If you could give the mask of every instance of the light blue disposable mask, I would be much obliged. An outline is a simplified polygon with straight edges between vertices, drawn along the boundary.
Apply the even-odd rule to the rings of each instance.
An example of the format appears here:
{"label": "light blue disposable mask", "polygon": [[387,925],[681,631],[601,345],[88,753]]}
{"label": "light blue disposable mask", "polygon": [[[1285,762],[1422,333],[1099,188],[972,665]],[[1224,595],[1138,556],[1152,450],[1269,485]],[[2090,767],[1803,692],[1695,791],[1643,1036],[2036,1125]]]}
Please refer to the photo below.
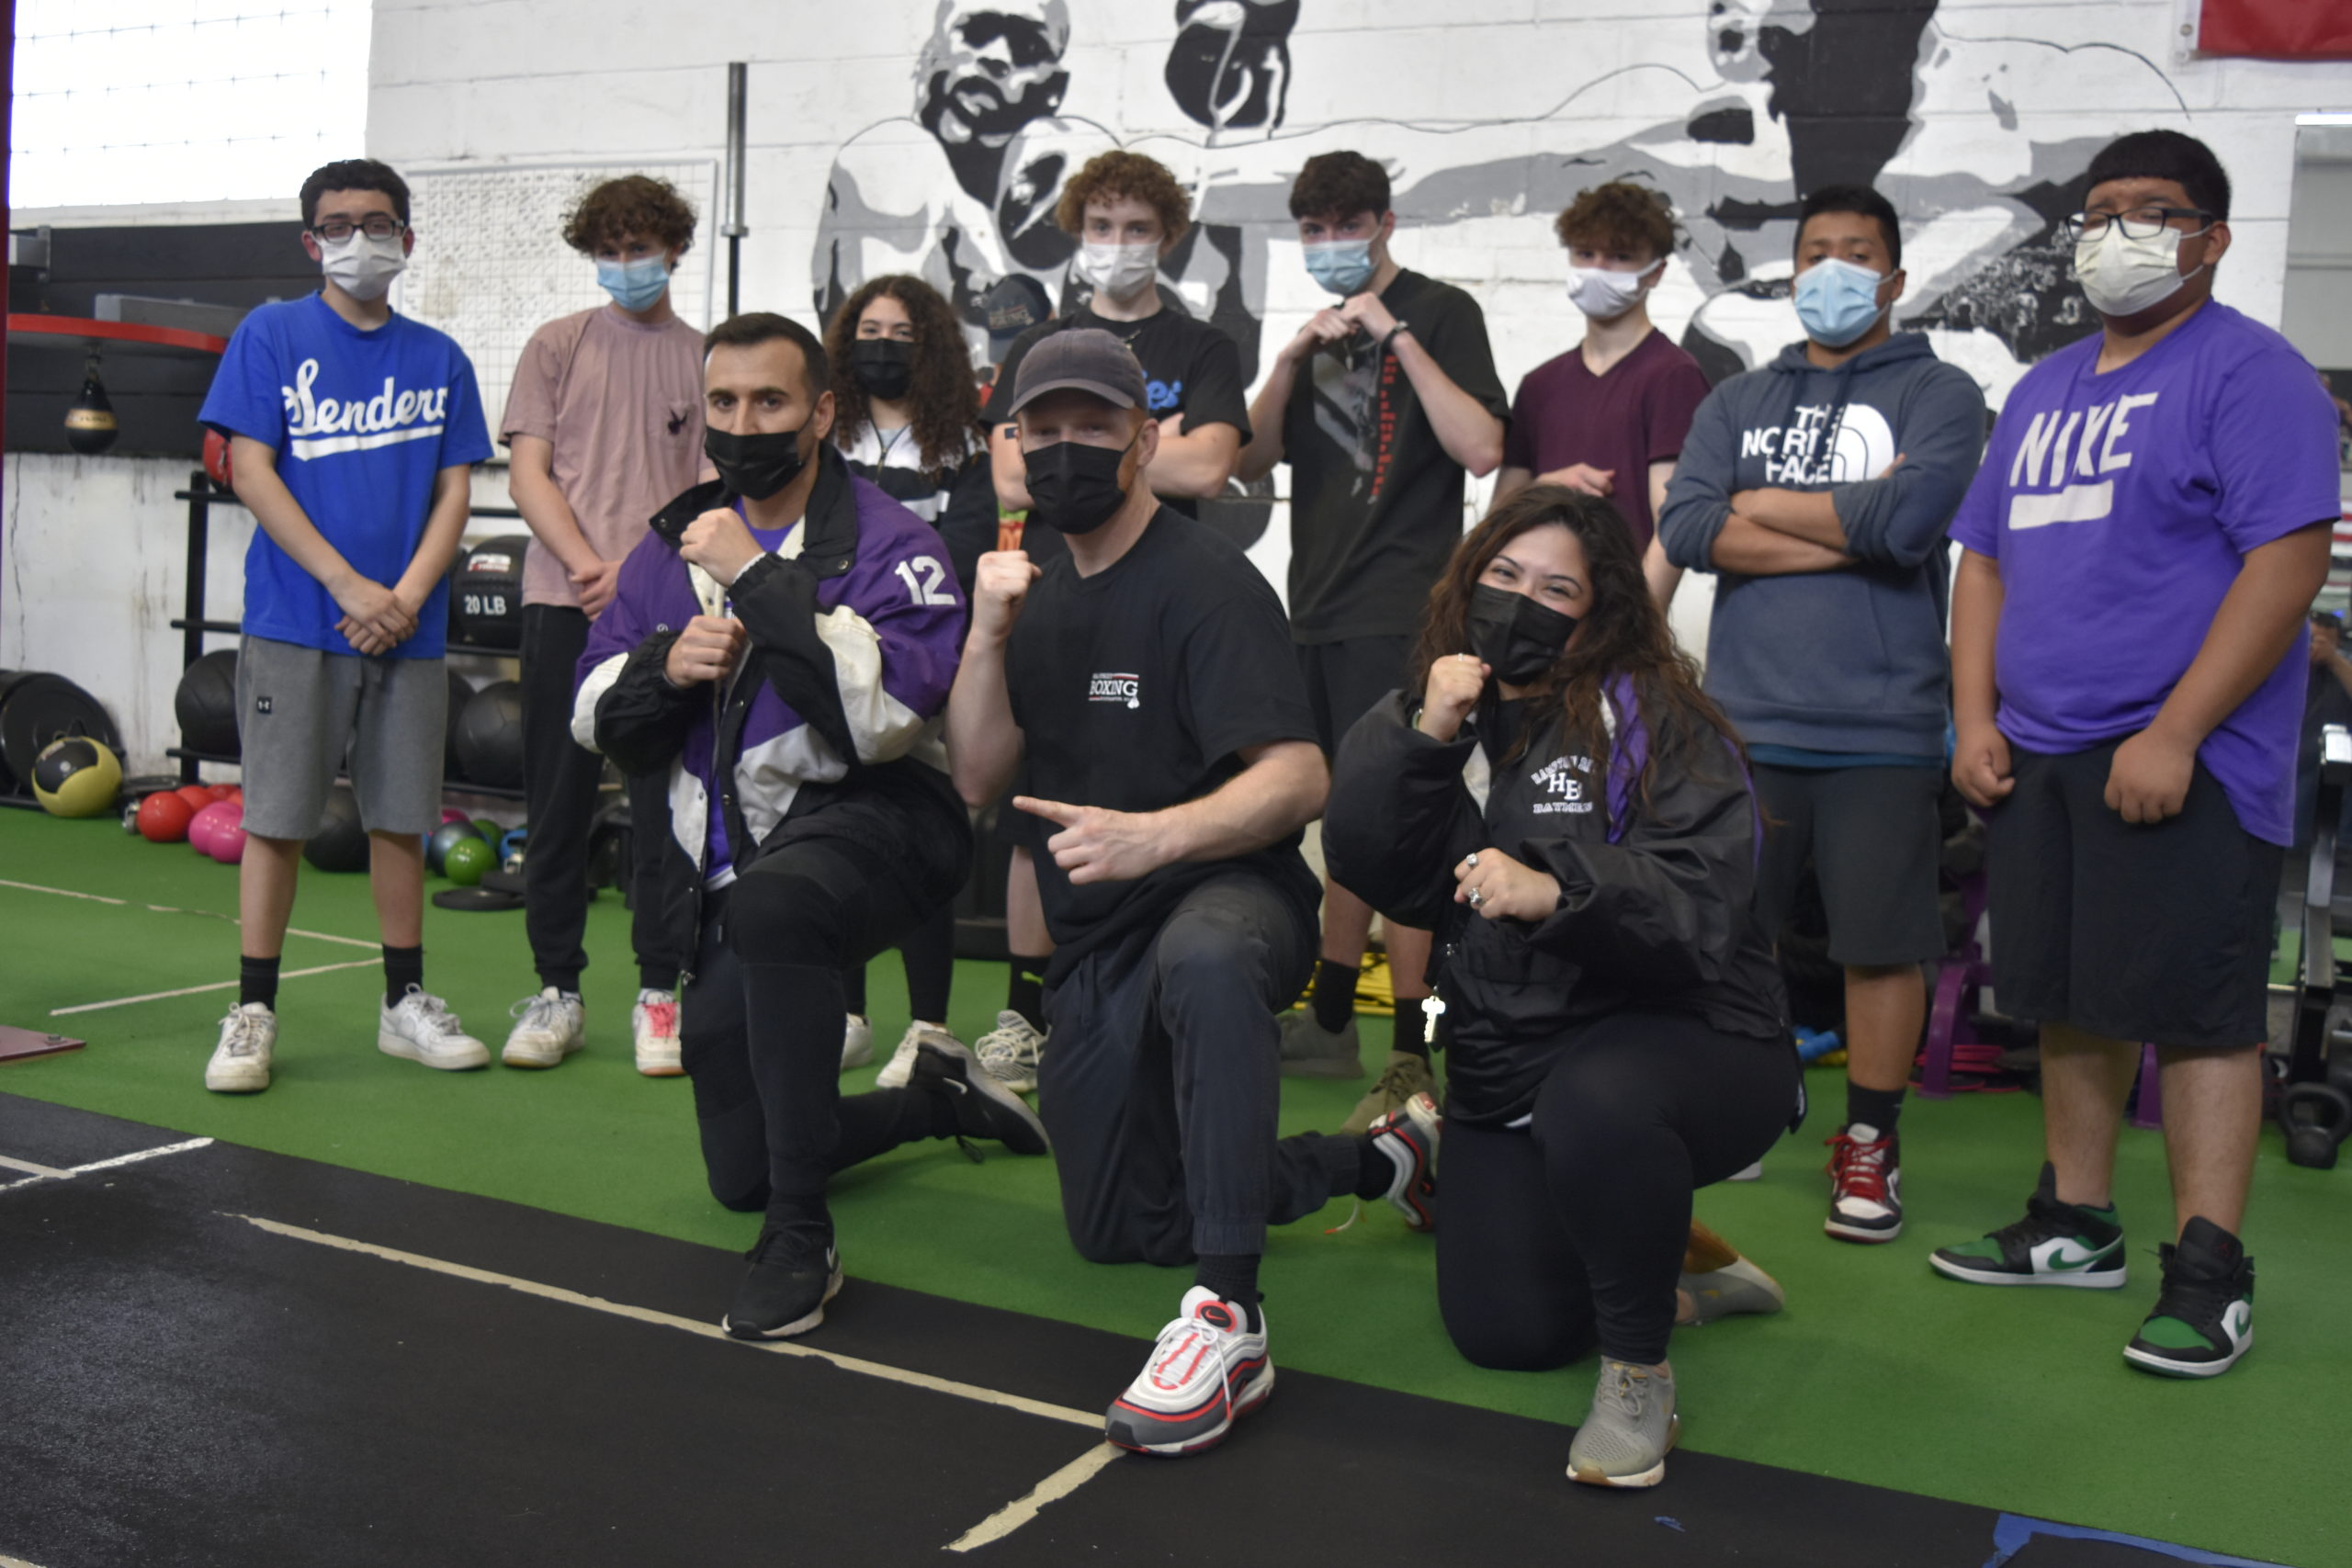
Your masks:
{"label": "light blue disposable mask", "polygon": [[597,261],[597,281],[622,310],[639,313],[657,302],[669,286],[670,275],[665,257],[657,254],[626,262]]}
{"label": "light blue disposable mask", "polygon": [[1876,292],[1885,276],[1866,267],[1835,257],[1825,257],[1795,278],[1794,306],[1807,337],[1827,348],[1842,348],[1869,332],[1884,309],[1877,302]]}
{"label": "light blue disposable mask", "polygon": [[1317,283],[1336,295],[1345,298],[1361,292],[1375,273],[1369,239],[1304,244],[1303,248],[1306,268]]}

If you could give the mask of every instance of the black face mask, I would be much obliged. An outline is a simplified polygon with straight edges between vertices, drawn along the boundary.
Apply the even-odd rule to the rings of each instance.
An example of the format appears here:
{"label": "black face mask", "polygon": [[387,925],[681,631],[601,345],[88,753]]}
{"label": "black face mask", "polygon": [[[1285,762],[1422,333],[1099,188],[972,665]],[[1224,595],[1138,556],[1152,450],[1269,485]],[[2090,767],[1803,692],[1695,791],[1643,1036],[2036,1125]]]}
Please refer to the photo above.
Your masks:
{"label": "black face mask", "polygon": [[798,430],[763,434],[736,434],[706,428],[705,451],[729,491],[752,501],[764,501],[788,487],[799,475],[806,462],[800,445],[806,424]]}
{"label": "black face mask", "polygon": [[1117,479],[1128,447],[1114,449],[1067,440],[1025,454],[1027,483],[1033,503],[1032,519],[1068,536],[1089,533],[1106,524],[1123,506],[1127,496]]}
{"label": "black face mask", "polygon": [[892,402],[905,396],[911,384],[914,347],[913,344],[879,338],[855,340],[851,348],[851,370],[855,380],[871,398]]}
{"label": "black face mask", "polygon": [[1541,676],[1557,659],[1579,620],[1544,606],[1527,595],[1481,583],[1473,587],[1466,627],[1472,650],[1491,668],[1498,681],[1513,685],[1527,685]]}

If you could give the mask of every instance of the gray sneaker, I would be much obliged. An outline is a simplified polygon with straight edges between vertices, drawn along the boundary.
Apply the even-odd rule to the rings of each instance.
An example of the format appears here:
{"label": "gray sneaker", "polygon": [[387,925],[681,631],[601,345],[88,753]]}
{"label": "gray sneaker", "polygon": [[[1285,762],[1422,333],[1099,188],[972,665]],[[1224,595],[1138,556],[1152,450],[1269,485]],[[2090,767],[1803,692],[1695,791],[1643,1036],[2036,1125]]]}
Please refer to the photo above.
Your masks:
{"label": "gray sneaker", "polygon": [[1644,1488],[1657,1484],[1664,1477],[1665,1457],[1679,1438],[1672,1376],[1649,1368],[1604,1358],[1589,1413],[1573,1440],[1566,1473],[1579,1483],[1622,1488]]}
{"label": "gray sneaker", "polygon": [[1283,1076],[1331,1078],[1359,1078],[1364,1075],[1356,1021],[1352,1014],[1342,1028],[1335,1032],[1322,1029],[1310,1008],[1303,1008],[1283,1016],[1280,1021],[1280,1070]]}
{"label": "gray sneaker", "polygon": [[1690,1224],[1684,1263],[1678,1282],[1679,1291],[1688,1294],[1692,1303],[1690,1316],[1678,1318],[1678,1325],[1695,1326],[1739,1313],[1771,1314],[1782,1310],[1786,1294],[1779,1283],[1703,1224],[1694,1219]]}
{"label": "gray sneaker", "polygon": [[1340,1126],[1341,1134],[1366,1134],[1377,1120],[1403,1108],[1417,1095],[1427,1094],[1434,1100],[1440,1094],[1427,1058],[1413,1053],[1391,1050],[1385,1071]]}

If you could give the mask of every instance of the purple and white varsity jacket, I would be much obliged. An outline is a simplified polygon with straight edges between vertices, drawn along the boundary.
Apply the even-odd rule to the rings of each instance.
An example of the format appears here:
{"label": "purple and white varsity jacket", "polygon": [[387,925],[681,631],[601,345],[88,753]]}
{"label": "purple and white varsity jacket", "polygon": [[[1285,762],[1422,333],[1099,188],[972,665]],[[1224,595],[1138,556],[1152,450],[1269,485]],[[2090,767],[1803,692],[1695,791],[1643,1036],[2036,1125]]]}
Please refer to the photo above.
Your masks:
{"label": "purple and white varsity jacket", "polygon": [[[679,557],[675,543],[692,519],[728,499],[715,480],[672,501],[623,564],[614,601],[594,623],[578,669],[572,735],[633,776],[667,770],[671,836],[684,861],[662,892],[663,906],[732,880],[735,872],[779,844],[805,835],[852,840],[903,857],[909,834],[968,844],[967,821],[949,778],[943,737],[944,705],[958,665],[967,611],[938,534],[874,485],[854,475],[830,445],[820,445],[820,470],[801,525],[725,589]],[[728,682],[673,688],[662,671],[671,645],[693,616],[722,603],[751,634],[747,657]],[[707,865],[714,808],[730,864]]]}

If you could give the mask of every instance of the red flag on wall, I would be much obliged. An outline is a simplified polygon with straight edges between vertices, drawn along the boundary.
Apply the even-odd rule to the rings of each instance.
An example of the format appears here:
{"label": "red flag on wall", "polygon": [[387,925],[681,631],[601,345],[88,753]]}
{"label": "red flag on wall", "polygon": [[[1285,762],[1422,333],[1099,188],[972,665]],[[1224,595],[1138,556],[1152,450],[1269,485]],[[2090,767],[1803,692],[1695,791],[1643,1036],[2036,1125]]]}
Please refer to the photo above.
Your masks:
{"label": "red flag on wall", "polygon": [[2279,58],[2352,58],[2352,0],[2202,0],[2198,49],[2205,53]]}

